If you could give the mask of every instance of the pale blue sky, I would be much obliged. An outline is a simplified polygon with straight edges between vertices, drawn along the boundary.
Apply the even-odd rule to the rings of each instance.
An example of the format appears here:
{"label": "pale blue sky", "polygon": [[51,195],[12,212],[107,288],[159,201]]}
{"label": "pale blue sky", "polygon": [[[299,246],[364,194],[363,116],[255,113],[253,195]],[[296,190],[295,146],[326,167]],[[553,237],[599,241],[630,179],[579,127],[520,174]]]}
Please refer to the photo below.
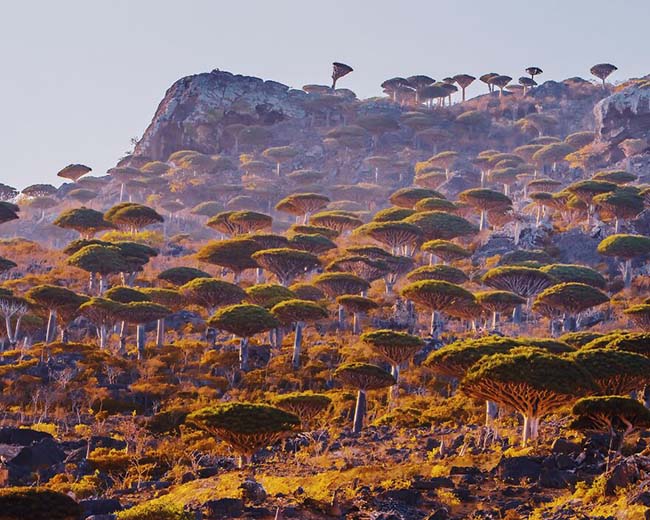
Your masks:
{"label": "pale blue sky", "polygon": [[[549,0],[545,1],[513,0],[401,0],[330,0],[323,2],[288,0],[110,0],[100,1],[78,0],[0,0],[2,8],[0,23],[0,98],[3,104],[0,143],[2,158],[0,181],[20,188],[35,182],[59,183],[55,173],[70,162],[81,162],[93,167],[95,174],[103,174],[130,147],[129,138],[142,135],[166,89],[179,77],[217,68],[279,81],[299,89],[305,83],[328,83],[333,60],[351,64],[356,71],[340,81],[339,86],[353,89],[361,98],[381,94],[380,83],[390,77],[423,73],[438,79],[458,73],[480,74],[492,71],[519,77],[526,66],[537,65],[546,71],[541,79],[561,79],[578,75],[589,77],[589,67],[608,60],[620,68],[610,79],[614,81],[649,73],[646,33],[650,12],[649,0]],[[471,90],[482,93],[482,83]]]}

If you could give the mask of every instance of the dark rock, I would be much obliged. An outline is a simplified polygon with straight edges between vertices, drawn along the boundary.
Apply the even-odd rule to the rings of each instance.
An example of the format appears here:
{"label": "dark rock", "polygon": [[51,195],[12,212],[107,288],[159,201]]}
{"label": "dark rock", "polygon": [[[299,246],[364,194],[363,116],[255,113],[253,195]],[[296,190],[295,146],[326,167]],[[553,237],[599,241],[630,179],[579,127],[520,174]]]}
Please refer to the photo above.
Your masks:
{"label": "dark rock", "polygon": [[7,463],[10,468],[11,475],[15,469],[20,479],[20,474],[29,473],[42,472],[49,469],[65,460],[66,456],[65,452],[61,450],[57,442],[50,438],[45,438],[38,443],[22,448],[18,454]]}
{"label": "dark rock", "polygon": [[559,470],[574,470],[577,466],[577,462],[572,458],[567,455],[561,454],[555,456],[555,464]]}
{"label": "dark rock", "polygon": [[482,471],[480,468],[473,466],[452,466],[450,469],[450,475],[473,475],[477,476],[482,475]]}
{"label": "dark rock", "polygon": [[598,254],[597,249],[600,240],[591,236],[576,228],[574,228],[562,233],[555,235],[553,239],[554,245],[559,252],[559,260],[562,263],[594,265],[602,261],[602,257]]}
{"label": "dark rock", "polygon": [[541,457],[523,456],[517,457],[502,457],[496,468],[496,474],[499,479],[508,484],[518,484],[526,482],[534,482],[538,481],[542,473],[542,464],[543,460]]}
{"label": "dark rock", "polygon": [[553,443],[551,449],[552,453],[556,454],[571,455],[575,455],[583,451],[580,445],[563,438],[557,438]]}
{"label": "dark rock", "polygon": [[244,503],[252,503],[257,505],[262,503],[267,499],[267,494],[263,486],[252,477],[247,477],[239,487],[242,491],[242,499]]}
{"label": "dark rock", "polygon": [[650,508],[650,491],[640,491],[632,495],[628,500],[628,504],[637,504],[645,506]]}
{"label": "dark rock", "polygon": [[426,517],[425,520],[448,520],[449,518],[449,512],[444,508],[440,508]]}
{"label": "dark rock", "polygon": [[469,489],[465,487],[457,487],[452,492],[456,497],[459,500],[464,503],[471,502],[477,499],[472,494]]}
{"label": "dark rock", "polygon": [[54,439],[49,433],[28,429],[9,427],[0,428],[0,444],[6,444],[24,446],[29,446],[44,439]]}
{"label": "dark rock", "polygon": [[605,477],[605,496],[614,496],[618,489],[627,487],[635,482],[639,479],[640,473],[637,463],[634,457],[628,457],[630,458],[620,460],[615,466],[608,471]]}
{"label": "dark rock", "polygon": [[208,478],[214,476],[218,473],[220,468],[215,466],[210,467],[199,468],[197,472],[198,478]]}
{"label": "dark rock", "polygon": [[377,500],[385,500],[402,503],[411,506],[417,506],[421,499],[420,491],[416,489],[397,489],[385,491],[377,496]]}
{"label": "dark rock", "polygon": [[412,488],[422,490],[433,490],[441,488],[454,488],[455,486],[454,482],[451,478],[445,477],[432,477],[424,479],[418,478],[413,481],[411,485]]}
{"label": "dark rock", "polygon": [[204,512],[208,517],[219,518],[235,518],[239,516],[243,513],[244,505],[243,501],[241,499],[231,498],[223,498],[216,500],[212,500],[203,504]]}
{"label": "dark rock", "polygon": [[540,487],[551,489],[559,489],[572,488],[577,481],[577,477],[574,474],[567,471],[563,471],[556,469],[545,469],[541,474],[539,478]]}
{"label": "dark rock", "polygon": [[81,508],[84,516],[101,515],[107,515],[121,510],[122,507],[118,499],[88,499],[79,501],[79,505]]}

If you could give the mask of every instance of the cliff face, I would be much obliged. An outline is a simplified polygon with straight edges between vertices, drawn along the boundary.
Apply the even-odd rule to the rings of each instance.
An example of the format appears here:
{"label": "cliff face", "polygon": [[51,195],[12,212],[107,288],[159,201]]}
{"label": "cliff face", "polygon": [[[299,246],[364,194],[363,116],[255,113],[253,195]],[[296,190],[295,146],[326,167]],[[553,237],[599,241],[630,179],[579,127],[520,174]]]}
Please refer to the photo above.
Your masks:
{"label": "cliff face", "polygon": [[174,83],[166,93],[145,133],[135,149],[135,155],[144,156],[157,160],[165,160],[172,152],[182,149],[190,149],[206,153],[215,153],[224,127],[236,123],[270,125],[290,119],[304,118],[305,113],[302,103],[307,95],[304,91],[292,90],[282,83],[215,70],[209,73],[203,73],[182,78]]}
{"label": "cliff face", "polygon": [[607,97],[598,103],[594,109],[597,137],[610,145],[610,151],[613,161],[622,158],[623,154],[617,147],[623,141],[627,139],[650,138],[650,84],[641,83],[632,85]]}

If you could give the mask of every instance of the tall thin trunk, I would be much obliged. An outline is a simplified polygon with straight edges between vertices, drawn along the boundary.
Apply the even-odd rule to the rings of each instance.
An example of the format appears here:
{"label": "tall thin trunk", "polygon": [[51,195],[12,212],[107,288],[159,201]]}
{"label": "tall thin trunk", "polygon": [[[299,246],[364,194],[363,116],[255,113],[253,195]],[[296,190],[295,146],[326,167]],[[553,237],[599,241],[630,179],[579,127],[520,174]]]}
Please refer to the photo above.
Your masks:
{"label": "tall thin trunk", "polygon": [[365,390],[359,388],[358,392],[353,423],[353,433],[359,433],[362,429],[365,416],[366,412],[367,403]]}
{"label": "tall thin trunk", "polygon": [[399,383],[400,369],[399,364],[392,364],[391,369],[391,373],[396,381],[395,384],[390,387],[388,397],[389,397],[389,401],[393,406],[397,402],[399,394]]}
{"label": "tall thin trunk", "polygon": [[52,341],[55,334],[57,317],[56,310],[51,309],[49,313],[48,321],[47,325],[45,343],[49,345]]}
{"label": "tall thin trunk", "polygon": [[486,408],[485,427],[492,427],[493,424],[498,415],[498,405],[494,402],[486,399]]}
{"label": "tall thin trunk", "polygon": [[240,343],[239,352],[239,356],[240,368],[243,372],[248,370],[248,338],[241,338]]}
{"label": "tall thin trunk", "polygon": [[294,370],[299,369],[300,363],[300,358],[301,348],[303,333],[303,322],[296,322],[295,334],[294,339],[292,358],[292,366]]}
{"label": "tall thin trunk", "polygon": [[146,333],[144,324],[137,324],[136,334],[137,354],[138,359],[142,359],[144,353],[146,341]]}
{"label": "tall thin trunk", "polygon": [[157,325],[156,344],[158,348],[160,348],[164,345],[165,337],[165,318],[162,318],[157,321]]}

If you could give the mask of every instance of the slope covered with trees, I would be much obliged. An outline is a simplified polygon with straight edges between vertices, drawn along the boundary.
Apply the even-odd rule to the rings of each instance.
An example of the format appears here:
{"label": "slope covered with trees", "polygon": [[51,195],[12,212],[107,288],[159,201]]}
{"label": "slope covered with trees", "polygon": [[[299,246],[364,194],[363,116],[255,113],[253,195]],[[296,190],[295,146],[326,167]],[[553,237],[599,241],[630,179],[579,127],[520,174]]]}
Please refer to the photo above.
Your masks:
{"label": "slope covered with trees", "polygon": [[[455,519],[468,518],[645,518],[650,508],[650,294],[650,174],[650,83],[646,77],[608,85],[613,64],[592,66],[593,80],[540,81],[541,67],[527,67],[518,79],[501,73],[392,77],[381,83],[384,96],[362,100],[344,86],[351,66],[334,62],[331,85],[308,84],[299,91],[274,82],[216,71],[181,79],[170,88],[141,140],[105,174],[94,175],[90,167],[75,163],[21,191],[0,184],[0,376],[3,423],[0,428],[0,518],[115,518],[119,520],[255,518]],[[486,93],[470,99],[465,90],[478,78]]]}

